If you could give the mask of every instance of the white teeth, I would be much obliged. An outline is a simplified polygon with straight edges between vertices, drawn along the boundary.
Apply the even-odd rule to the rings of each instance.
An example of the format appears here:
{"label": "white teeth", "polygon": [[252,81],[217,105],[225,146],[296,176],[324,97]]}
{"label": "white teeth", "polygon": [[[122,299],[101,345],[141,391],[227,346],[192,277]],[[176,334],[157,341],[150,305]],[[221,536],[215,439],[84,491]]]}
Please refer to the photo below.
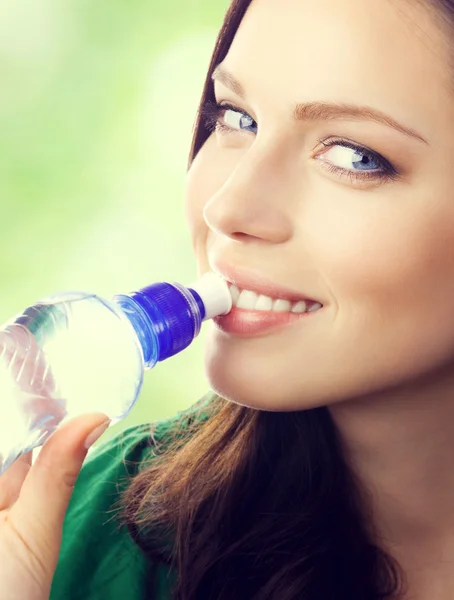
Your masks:
{"label": "white teeth", "polygon": [[281,299],[273,299],[264,295],[260,295],[250,290],[241,290],[236,286],[231,283],[230,290],[233,305],[244,310],[270,311],[279,312],[290,312],[298,314],[308,312],[314,312],[323,307],[321,303],[312,303],[304,300],[292,303],[290,301]]}
{"label": "white teeth", "polygon": [[230,287],[230,291],[232,298],[233,305],[236,305],[239,297],[240,296],[240,292],[238,288],[234,285],[232,284]]}
{"label": "white teeth", "polygon": [[273,311],[278,312],[286,312],[290,311],[291,305],[290,301],[280,299],[276,299],[273,305]]}
{"label": "white teeth", "polygon": [[255,310],[267,311],[271,311],[273,308],[273,300],[270,298],[266,296],[262,295],[260,295],[255,306]]}
{"label": "white teeth", "polygon": [[235,307],[250,310],[254,309],[258,299],[258,295],[252,291],[246,290],[242,290],[238,299]]}
{"label": "white teeth", "polygon": [[308,312],[314,312],[319,309],[322,308],[322,304],[318,303],[314,303],[309,309]]}
{"label": "white teeth", "polygon": [[306,312],[306,310],[307,306],[305,301],[299,301],[292,306],[291,311],[293,313],[302,313]]}

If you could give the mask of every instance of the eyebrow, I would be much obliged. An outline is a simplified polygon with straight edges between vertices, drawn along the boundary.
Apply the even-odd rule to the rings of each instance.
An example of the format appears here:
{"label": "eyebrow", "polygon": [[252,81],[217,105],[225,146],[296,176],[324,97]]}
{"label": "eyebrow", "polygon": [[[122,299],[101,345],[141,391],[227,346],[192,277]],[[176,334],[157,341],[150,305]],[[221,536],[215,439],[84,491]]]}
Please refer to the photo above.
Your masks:
{"label": "eyebrow", "polygon": [[[385,113],[367,106],[360,106],[348,103],[337,103],[314,101],[315,102],[300,103],[296,105],[293,111],[293,117],[295,121],[317,121],[342,119],[346,120],[365,121],[371,121],[388,126],[408,136],[416,139],[428,145],[428,142],[416,131],[404,126]],[[240,97],[245,100],[246,94],[244,88],[240,82],[221,64],[217,66],[212,75],[212,80],[220,82]]]}

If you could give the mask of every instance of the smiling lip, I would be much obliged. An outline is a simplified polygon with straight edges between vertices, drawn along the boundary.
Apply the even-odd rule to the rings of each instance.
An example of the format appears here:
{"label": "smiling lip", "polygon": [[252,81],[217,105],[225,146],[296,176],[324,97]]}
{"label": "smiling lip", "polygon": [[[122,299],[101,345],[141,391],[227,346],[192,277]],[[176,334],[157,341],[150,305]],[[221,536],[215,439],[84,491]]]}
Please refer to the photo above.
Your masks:
{"label": "smiling lip", "polygon": [[276,299],[288,300],[292,303],[303,300],[313,302],[319,302],[323,305],[321,301],[314,299],[300,291],[295,291],[288,288],[284,288],[277,285],[256,272],[242,267],[236,267],[218,263],[211,266],[212,270],[227,281],[233,284],[241,290],[245,289],[260,294]]}
{"label": "smiling lip", "polygon": [[[289,326],[298,321],[302,323],[306,321],[311,322],[322,309],[312,312],[299,313],[251,310],[242,309],[234,306],[228,314],[216,317],[213,320],[217,328],[225,333],[231,334],[242,337],[255,337]],[[276,299],[287,300],[291,303],[303,300],[314,302],[308,295],[286,288],[279,287],[273,282],[254,272],[242,267],[237,267],[216,263],[216,265],[211,265],[211,269],[227,281],[234,284],[241,290],[246,289]]]}
{"label": "smiling lip", "polygon": [[284,327],[291,325],[297,321],[312,321],[321,309],[315,312],[298,313],[267,311],[261,311],[240,309],[233,307],[231,311],[226,315],[215,317],[213,320],[217,328],[225,333],[236,335],[242,337],[252,337],[259,336]]}

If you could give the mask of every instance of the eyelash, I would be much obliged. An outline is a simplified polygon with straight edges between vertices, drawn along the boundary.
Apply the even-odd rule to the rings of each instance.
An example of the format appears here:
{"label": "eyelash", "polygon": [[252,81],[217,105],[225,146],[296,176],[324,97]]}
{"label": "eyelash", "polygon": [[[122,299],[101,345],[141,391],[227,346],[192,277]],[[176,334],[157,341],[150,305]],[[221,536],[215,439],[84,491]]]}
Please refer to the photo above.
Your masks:
{"label": "eyelash", "polygon": [[[352,182],[356,181],[377,180],[383,183],[389,181],[398,179],[399,173],[392,164],[379,154],[366,147],[358,145],[344,139],[332,139],[326,144],[326,138],[318,141],[327,149],[336,146],[345,147],[354,150],[360,154],[364,154],[374,159],[382,170],[380,171],[376,170],[368,172],[357,172],[339,167],[328,163],[322,163],[324,168],[340,177],[346,177]],[[222,113],[228,109],[248,117],[255,123],[251,116],[243,110],[233,104],[227,103],[219,103],[208,101],[202,106],[201,113],[202,123],[209,133],[217,131],[223,134],[241,133],[241,130],[234,129],[222,122],[221,117]]]}

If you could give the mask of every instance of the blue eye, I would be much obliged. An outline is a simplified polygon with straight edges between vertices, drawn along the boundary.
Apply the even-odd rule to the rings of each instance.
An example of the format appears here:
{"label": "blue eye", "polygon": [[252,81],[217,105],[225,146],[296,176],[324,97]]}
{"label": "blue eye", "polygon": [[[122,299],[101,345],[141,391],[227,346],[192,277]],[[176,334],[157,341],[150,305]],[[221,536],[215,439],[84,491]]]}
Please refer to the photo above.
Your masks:
{"label": "blue eye", "polygon": [[367,154],[357,149],[347,148],[338,144],[334,144],[330,150],[324,153],[324,156],[330,156],[330,162],[337,162],[342,168],[364,170],[373,170],[380,169],[380,165],[379,160],[370,154]]}
{"label": "blue eye", "polygon": [[208,101],[203,106],[201,112],[202,119],[205,126],[209,132],[217,131],[226,133],[237,132],[248,132],[256,134],[258,130],[257,124],[251,116],[234,105],[227,103],[220,104]]}
{"label": "blue eye", "polygon": [[[343,177],[347,177],[351,180],[356,179],[361,180],[373,179],[388,180],[394,180],[398,178],[398,173],[391,163],[377,153],[371,150],[342,139],[337,139],[326,143],[321,140],[321,142],[328,150],[320,154],[316,158],[322,162],[327,170]],[[330,157],[328,160],[323,157]]]}
{"label": "blue eye", "polygon": [[253,133],[257,133],[257,126],[252,118],[246,113],[230,108],[226,109],[224,105],[220,105],[224,113],[222,119],[220,114],[219,117],[218,124],[218,128],[220,124],[222,127],[227,126],[229,129],[250,131]]}
{"label": "blue eye", "polygon": [[[351,182],[371,180],[384,182],[399,179],[399,173],[395,167],[381,155],[367,148],[343,139],[335,139],[327,143],[323,140],[319,140],[326,150],[313,157],[322,164],[325,169],[341,178],[347,177]],[[217,132],[223,135],[250,133],[257,134],[258,130],[258,125],[250,115],[239,108],[229,103],[218,103],[207,100],[201,107],[201,123],[209,133]],[[328,161],[325,157],[331,157]]]}

